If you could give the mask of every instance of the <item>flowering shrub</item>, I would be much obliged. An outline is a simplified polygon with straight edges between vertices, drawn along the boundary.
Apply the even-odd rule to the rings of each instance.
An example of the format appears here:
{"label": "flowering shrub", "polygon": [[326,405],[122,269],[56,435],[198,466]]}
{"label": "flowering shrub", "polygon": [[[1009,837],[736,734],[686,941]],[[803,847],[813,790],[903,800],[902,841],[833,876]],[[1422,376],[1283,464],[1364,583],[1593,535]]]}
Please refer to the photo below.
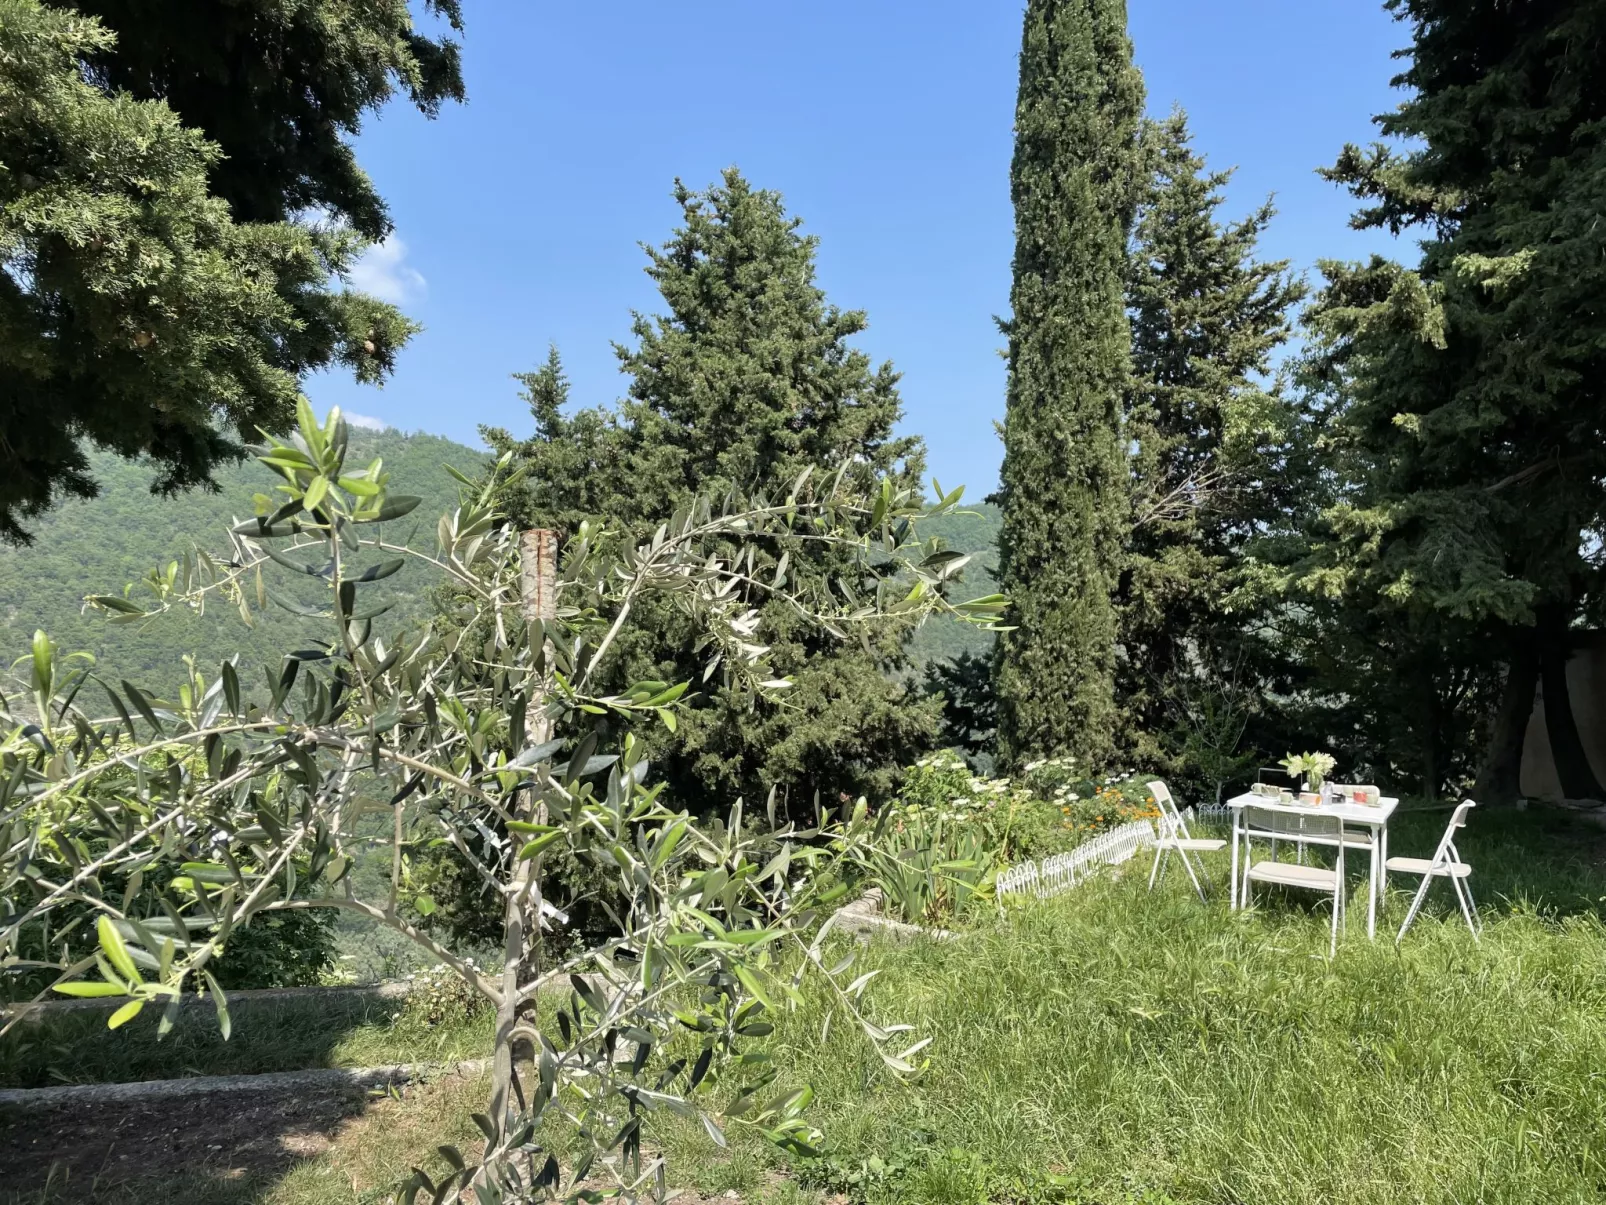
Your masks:
{"label": "flowering shrub", "polygon": [[1093,778],[1079,770],[1073,757],[1066,756],[1027,763],[1020,780],[1034,798],[1044,800],[1057,807],[1066,827],[1079,836],[1074,845],[1090,836],[1133,821],[1159,819],[1160,812],[1154,796],[1148,789],[1147,778],[1133,771]]}
{"label": "flowering shrub", "polygon": [[969,828],[981,834],[983,846],[1003,863],[1068,848],[1061,816],[1045,800],[1036,797],[1023,783],[1007,778],[989,778],[975,775],[956,752],[944,751],[918,762],[906,771],[904,788],[894,805],[903,824],[910,825],[916,820],[939,820]]}
{"label": "flowering shrub", "polygon": [[1015,777],[986,778],[973,773],[958,754],[947,750],[920,761],[906,771],[903,790],[892,806],[896,812],[894,831],[901,832],[918,821],[970,827],[981,834],[984,848],[1004,864],[1043,856],[1075,847],[1091,836],[1135,820],[1156,819],[1161,814],[1143,778],[1131,772],[1094,778],[1079,769],[1073,756],[1032,761]]}
{"label": "flowering shrub", "polygon": [[[411,977],[411,986],[400,1016],[401,1023],[427,1028],[465,1021],[490,1010],[490,1003],[466,981],[459,972],[443,964],[439,964]],[[473,966],[473,959],[467,959],[468,965]]]}

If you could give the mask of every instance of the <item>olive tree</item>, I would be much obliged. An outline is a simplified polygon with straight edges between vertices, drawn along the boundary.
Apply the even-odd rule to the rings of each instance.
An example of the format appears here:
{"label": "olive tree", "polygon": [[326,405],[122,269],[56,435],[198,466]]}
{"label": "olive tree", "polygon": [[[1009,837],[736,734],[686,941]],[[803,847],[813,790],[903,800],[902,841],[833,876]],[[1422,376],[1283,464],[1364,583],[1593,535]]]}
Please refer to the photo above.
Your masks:
{"label": "olive tree", "polygon": [[[629,1200],[663,1193],[663,1162],[642,1155],[647,1123],[659,1109],[698,1116],[717,1142],[728,1125],[753,1127],[793,1150],[813,1145],[806,1088],[777,1093],[764,1051],[753,1047],[812,969],[895,1071],[909,1071],[920,1047],[866,1017],[847,963],[825,966],[822,921],[869,826],[864,803],[809,828],[760,833],[738,806],[723,823],[699,826],[653,782],[635,726],[675,722],[686,693],[710,682],[752,697],[783,690],[753,636],[759,603],[777,599],[846,638],[871,623],[916,622],[937,610],[991,625],[1002,600],[947,603],[941,586],[965,559],[918,537],[919,520],[955,508],[957,493],[931,504],[889,482],[867,497],[805,471],[783,497],[697,501],[648,534],[586,521],[559,550],[551,532],[516,532],[498,518],[493,501],[509,477],[507,459],[438,523],[432,548],[394,534],[419,500],[392,492],[384,465],[348,466],[346,427],[336,410],[321,425],[303,402],[297,434],[258,450],[283,483],[231,532],[226,556],[198,552],[134,589],[87,600],[115,621],[147,623],[176,608],[232,607],[246,624],[267,605],[304,615],[310,635],[258,680],[232,659],[208,676],[194,667],[176,699],[158,700],[131,682],[107,683],[40,633],[23,662],[32,688],[4,701],[0,800],[0,956],[9,970],[47,976],[46,994],[125,998],[109,1019],[115,1029],[152,1007],[165,1033],[187,993],[210,996],[226,1036],[228,1003],[207,965],[252,918],[290,909],[345,908],[406,936],[482,994],[497,1011],[484,1151],[473,1162],[451,1147],[440,1183],[418,1171],[403,1197],[444,1201],[471,1185],[480,1202],[573,1199],[599,1184]],[[408,882],[411,854],[447,842],[474,867],[504,917],[504,966],[489,972],[428,929],[433,902]],[[696,682],[639,681],[618,694],[595,690],[599,667],[649,595],[696,622],[705,659]],[[614,878],[623,902],[611,937],[560,959],[542,959],[542,930],[562,920],[541,898],[542,859],[560,846]],[[381,634],[383,605],[368,605],[365,588],[412,565],[426,566],[465,603],[465,622]],[[761,548],[801,540],[830,542],[877,571],[875,597],[792,586],[784,556],[760,572]],[[351,868],[365,857],[389,863],[381,892],[360,892]],[[585,1141],[566,1167],[552,1148],[553,1125]]]}

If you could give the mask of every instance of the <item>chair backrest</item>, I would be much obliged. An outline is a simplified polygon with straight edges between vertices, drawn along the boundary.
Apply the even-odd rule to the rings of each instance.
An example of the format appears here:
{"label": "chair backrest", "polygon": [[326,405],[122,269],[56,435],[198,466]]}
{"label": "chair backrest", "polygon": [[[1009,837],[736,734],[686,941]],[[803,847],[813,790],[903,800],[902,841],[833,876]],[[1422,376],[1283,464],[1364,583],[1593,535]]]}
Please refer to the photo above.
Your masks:
{"label": "chair backrest", "polygon": [[1300,780],[1281,767],[1260,767],[1257,772],[1257,782],[1298,790],[1300,785]]}
{"label": "chair backrest", "polygon": [[1437,864],[1447,860],[1452,848],[1456,830],[1465,827],[1467,814],[1476,804],[1471,800],[1464,800],[1455,808],[1433,856],[1433,862]]}
{"label": "chair backrest", "polygon": [[1245,808],[1244,822],[1247,836],[1333,841],[1342,840],[1343,823],[1341,818],[1313,810],[1307,814],[1268,809],[1250,805]]}
{"label": "chair backrest", "polygon": [[1189,835],[1186,825],[1166,784],[1158,779],[1145,784],[1153,797],[1160,813],[1160,819],[1157,827],[1161,838],[1172,836],[1186,839]]}

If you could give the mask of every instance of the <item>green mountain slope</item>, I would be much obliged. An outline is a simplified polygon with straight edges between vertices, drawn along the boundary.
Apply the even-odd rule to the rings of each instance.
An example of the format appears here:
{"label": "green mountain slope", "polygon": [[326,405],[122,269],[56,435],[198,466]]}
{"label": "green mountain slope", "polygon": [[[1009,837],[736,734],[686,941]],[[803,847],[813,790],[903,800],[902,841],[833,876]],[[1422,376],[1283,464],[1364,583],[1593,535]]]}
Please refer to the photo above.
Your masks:
{"label": "green mountain slope", "polygon": [[[150,493],[151,470],[106,454],[95,454],[91,465],[103,492],[95,500],[67,502],[37,521],[32,548],[0,547],[0,671],[26,652],[33,632],[43,627],[64,650],[93,653],[98,673],[112,681],[126,679],[162,693],[182,679],[182,654],[191,653],[209,678],[220,660],[239,652],[248,672],[305,642],[310,622],[272,607],[248,629],[227,606],[203,614],[173,613],[139,624],[114,624],[101,614],[81,612],[85,594],[120,593],[124,585],[198,547],[220,554],[228,549],[223,533],[235,518],[251,514],[253,493],[269,491],[277,478],[253,461],[219,472],[219,494],[193,493],[167,499]],[[421,494],[425,501],[394,535],[407,535],[415,519],[421,546],[433,547],[433,522],[456,501],[456,485],[441,466],[449,464],[473,475],[488,461],[485,453],[433,435],[354,430],[351,437],[354,463],[382,456],[398,492]],[[953,588],[952,597],[967,598],[995,592],[997,508],[982,503],[974,512],[933,520],[928,530],[956,549],[977,554]],[[911,652],[917,674],[928,663],[990,648],[992,635],[952,620],[930,621],[914,635]],[[415,564],[364,596],[396,603],[390,619],[423,617],[431,582]],[[286,593],[300,594],[282,573],[272,583]]]}
{"label": "green mountain slope", "polygon": [[[209,678],[221,660],[237,652],[256,682],[256,666],[305,641],[309,621],[272,607],[250,628],[226,605],[203,614],[173,613],[139,624],[114,624],[98,613],[81,614],[85,594],[120,594],[124,585],[196,548],[227,554],[226,530],[234,518],[252,514],[252,494],[270,491],[277,477],[253,460],[218,473],[219,494],[194,492],[169,499],[150,494],[151,469],[107,455],[95,454],[91,466],[103,490],[97,499],[67,502],[37,521],[33,547],[0,546],[0,669],[25,653],[34,630],[43,627],[65,651],[84,650],[97,657],[97,672],[113,681],[124,678],[157,691],[169,691],[182,677],[181,655],[192,652]],[[364,464],[381,455],[397,492],[421,495],[424,501],[409,519],[396,524],[392,538],[407,536],[416,524],[419,547],[434,548],[434,525],[439,515],[457,503],[456,484],[441,467],[446,463],[473,475],[487,462],[486,454],[432,435],[353,430],[350,460]],[[399,618],[425,615],[430,585],[415,564],[383,583]],[[283,589],[288,572],[272,583]]]}
{"label": "green mountain slope", "polygon": [[[924,524],[925,534],[939,536],[950,548],[975,555],[949,593],[950,598],[961,600],[996,593],[997,537],[1002,517],[997,507],[989,504],[978,504],[965,509],[976,513],[945,516]],[[995,639],[993,634],[951,619],[933,619],[917,631],[909,649],[916,669],[921,670],[930,662],[951,660],[965,652],[980,654],[990,649]]]}

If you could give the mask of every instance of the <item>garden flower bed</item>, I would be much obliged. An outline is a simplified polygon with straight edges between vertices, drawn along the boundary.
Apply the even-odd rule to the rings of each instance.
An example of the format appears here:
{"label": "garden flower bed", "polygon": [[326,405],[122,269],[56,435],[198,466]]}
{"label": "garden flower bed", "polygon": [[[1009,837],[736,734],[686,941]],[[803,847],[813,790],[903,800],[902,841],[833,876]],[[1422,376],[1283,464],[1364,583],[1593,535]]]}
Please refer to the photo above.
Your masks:
{"label": "garden flower bed", "polygon": [[1013,866],[1066,853],[1096,837],[1157,819],[1160,814],[1143,776],[1130,773],[1093,778],[1079,771],[1074,758],[1062,757],[1032,762],[1014,777],[991,777],[975,774],[955,752],[940,752],[908,769],[901,794],[883,809],[879,837],[865,876],[881,893],[883,913],[905,925],[946,926],[994,896],[998,875]]}

